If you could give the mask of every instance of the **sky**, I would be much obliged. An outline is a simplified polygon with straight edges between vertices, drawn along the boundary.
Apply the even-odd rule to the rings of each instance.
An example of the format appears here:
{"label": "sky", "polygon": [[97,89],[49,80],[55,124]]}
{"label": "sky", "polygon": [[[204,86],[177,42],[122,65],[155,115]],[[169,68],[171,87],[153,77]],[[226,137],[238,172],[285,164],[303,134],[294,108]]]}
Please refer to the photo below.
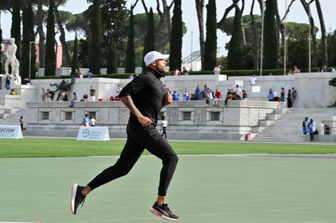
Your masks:
{"label": "sky", "polygon": [[[196,13],[195,2],[194,0],[182,0],[182,18],[187,28],[187,33],[183,36],[182,56],[186,57],[193,51],[199,50],[198,22]],[[322,8],[327,31],[336,30],[336,20],[335,18],[336,0],[320,0]],[[308,23],[308,18],[299,0],[296,0],[293,5],[287,17],[287,21],[303,23]],[[75,14],[85,11],[88,7],[87,0],[68,0],[67,4],[60,9],[69,11]],[[227,51],[224,45],[230,41],[230,36],[227,36],[218,29],[217,36],[218,56],[227,56]],[[10,13],[1,13],[1,25],[3,32],[3,38],[10,38],[10,29],[11,17]],[[219,21],[224,13],[225,9],[233,2],[228,0],[225,1],[221,0],[216,0],[217,12],[217,21]],[[278,0],[278,5],[280,16],[283,17],[287,5],[289,4],[290,0]],[[319,28],[319,22],[315,6],[315,2],[311,6],[312,15],[315,20],[315,25]],[[249,14],[250,7],[252,0],[245,0],[245,9],[244,14]],[[135,8],[135,13],[143,13],[144,10],[140,0]],[[155,13],[156,5],[156,0],[146,0],[147,7],[153,7]],[[66,33],[66,39],[69,40],[74,39],[74,33]],[[254,14],[260,14],[259,5],[256,4]],[[127,0],[127,8],[128,7],[137,0]],[[230,16],[234,16],[234,10],[228,15]],[[206,9],[204,15],[204,23],[206,20]],[[166,0],[169,3],[173,0]],[[209,1],[205,0],[205,4]]]}

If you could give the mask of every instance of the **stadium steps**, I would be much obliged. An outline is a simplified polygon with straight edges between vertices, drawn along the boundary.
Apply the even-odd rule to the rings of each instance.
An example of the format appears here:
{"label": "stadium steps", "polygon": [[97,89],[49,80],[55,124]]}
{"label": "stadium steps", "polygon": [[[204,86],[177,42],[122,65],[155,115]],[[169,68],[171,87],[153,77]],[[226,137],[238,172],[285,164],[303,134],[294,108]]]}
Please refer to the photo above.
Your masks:
{"label": "stadium steps", "polygon": [[12,108],[5,108],[4,106],[0,105],[0,125],[19,125],[19,119],[22,113],[21,110]]}
{"label": "stadium steps", "polygon": [[291,108],[285,113],[271,124],[267,126],[256,127],[255,129],[262,128],[260,132],[254,137],[253,141],[258,142],[303,142],[304,138],[302,132],[302,122],[305,117],[312,118],[315,122],[320,134],[323,133],[322,121],[331,120],[332,116],[336,116],[336,108]]}

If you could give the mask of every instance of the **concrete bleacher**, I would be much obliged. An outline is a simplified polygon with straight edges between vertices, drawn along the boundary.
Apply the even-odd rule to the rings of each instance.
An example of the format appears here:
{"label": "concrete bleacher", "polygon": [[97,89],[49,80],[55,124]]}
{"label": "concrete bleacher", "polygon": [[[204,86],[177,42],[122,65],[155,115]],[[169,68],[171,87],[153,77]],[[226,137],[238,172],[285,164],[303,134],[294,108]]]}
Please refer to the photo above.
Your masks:
{"label": "concrete bleacher", "polygon": [[[316,114],[316,120],[330,121],[335,114],[331,110],[324,110],[327,106],[336,103],[336,89],[328,85],[328,81],[336,75],[332,73],[317,73],[309,74],[301,73],[294,76],[257,76],[256,85],[260,87],[260,92],[253,92],[249,82],[249,77],[228,77],[224,75],[200,75],[170,76],[162,79],[163,83],[172,90],[178,90],[181,100],[185,89],[189,89],[192,94],[198,84],[202,90],[205,83],[213,90],[219,89],[225,98],[227,89],[234,88],[238,82],[247,92],[248,96],[247,100],[235,101],[230,101],[225,108],[223,101],[218,107],[207,106],[204,101],[175,102],[162,110],[162,114],[168,117],[170,138],[183,139],[222,139],[243,140],[246,134],[250,134],[255,141],[278,141],[301,142],[306,139],[299,134],[302,116],[306,114]],[[27,126],[26,135],[44,135],[47,131],[51,135],[67,136],[76,134],[85,112],[96,112],[98,121],[102,125],[108,125],[111,132],[111,137],[124,137],[126,124],[129,112],[120,102],[108,102],[107,98],[117,95],[119,90],[128,83],[130,79],[85,78],[76,80],[75,84],[68,93],[76,92],[80,100],[83,94],[88,93],[91,85],[96,89],[96,98],[103,98],[104,102],[77,102],[75,108],[69,108],[69,102],[41,102],[42,88],[53,90],[50,83],[58,83],[62,80],[31,80],[32,85],[23,85],[16,88],[19,95],[15,96],[0,94],[0,114],[4,119],[0,120],[0,124],[17,124],[19,115],[23,113]],[[267,102],[267,92],[271,88],[279,93],[281,86],[285,88],[287,93],[288,88],[294,87],[297,91],[297,100],[294,104],[294,108],[286,109],[286,103]],[[187,121],[182,120],[181,116],[185,112],[191,112],[193,120]],[[50,112],[49,120],[42,120],[42,112]],[[211,120],[211,116],[219,114],[219,120]],[[71,112],[73,116],[70,120],[66,120],[66,115],[70,115]]]}

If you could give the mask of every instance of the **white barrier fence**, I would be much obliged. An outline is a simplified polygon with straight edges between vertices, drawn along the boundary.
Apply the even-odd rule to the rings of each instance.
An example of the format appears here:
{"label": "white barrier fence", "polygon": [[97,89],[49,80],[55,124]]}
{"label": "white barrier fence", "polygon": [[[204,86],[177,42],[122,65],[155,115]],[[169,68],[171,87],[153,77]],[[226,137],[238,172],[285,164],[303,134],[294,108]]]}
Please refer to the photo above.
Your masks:
{"label": "white barrier fence", "polygon": [[23,138],[22,131],[20,125],[0,125],[0,139],[3,138],[17,139],[21,139]]}
{"label": "white barrier fence", "polygon": [[108,127],[89,127],[81,126],[78,133],[77,138],[77,140],[86,140],[103,141],[108,141],[110,140]]}

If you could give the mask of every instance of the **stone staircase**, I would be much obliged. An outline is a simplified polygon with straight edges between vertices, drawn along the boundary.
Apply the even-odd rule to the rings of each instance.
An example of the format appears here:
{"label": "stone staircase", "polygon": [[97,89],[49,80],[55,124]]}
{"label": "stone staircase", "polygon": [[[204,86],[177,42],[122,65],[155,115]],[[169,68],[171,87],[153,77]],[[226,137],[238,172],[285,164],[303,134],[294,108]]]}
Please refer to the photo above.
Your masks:
{"label": "stone staircase", "polygon": [[[291,143],[296,142],[305,142],[302,132],[302,122],[305,117],[312,118],[316,123],[319,132],[323,134],[323,130],[321,125],[323,121],[327,120],[331,120],[331,116],[336,116],[336,108],[291,108],[285,113],[281,117],[276,114],[269,114],[269,119],[273,115],[275,120],[272,122],[268,120],[260,122],[260,128],[259,132],[253,140],[253,141],[258,142],[287,142]],[[281,112],[280,110],[276,112]]]}
{"label": "stone staircase", "polygon": [[11,108],[5,108],[4,106],[0,105],[0,125],[18,125],[19,123],[19,119],[22,113],[19,109]]}

